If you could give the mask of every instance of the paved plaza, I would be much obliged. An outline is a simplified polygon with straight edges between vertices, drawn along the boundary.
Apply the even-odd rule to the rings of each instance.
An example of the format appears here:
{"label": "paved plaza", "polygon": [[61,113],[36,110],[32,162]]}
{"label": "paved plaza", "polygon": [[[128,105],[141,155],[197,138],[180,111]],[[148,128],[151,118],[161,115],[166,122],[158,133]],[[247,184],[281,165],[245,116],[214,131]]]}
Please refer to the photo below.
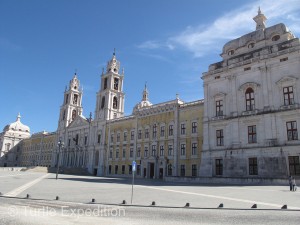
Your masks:
{"label": "paved plaza", "polygon": [[[49,173],[1,171],[0,178],[1,206],[0,211],[2,220],[10,218],[7,209],[24,216],[19,218],[32,218],[28,224],[35,224],[34,220],[37,216],[27,215],[24,207],[42,208],[44,211],[46,207],[61,209],[65,207],[97,209],[101,207],[110,207],[109,209],[125,210],[127,214],[116,219],[97,217],[97,220],[104,220],[113,224],[132,224],[138,223],[143,224],[177,224],[197,224],[200,220],[205,224],[209,224],[213,217],[216,223],[233,224],[224,218],[230,218],[237,223],[253,223],[260,218],[267,224],[279,224],[285,220],[289,221],[289,224],[297,224],[300,210],[300,192],[290,192],[288,186],[263,186],[211,185],[180,183],[172,183],[155,180],[136,179],[133,191],[133,202],[131,206],[132,180],[127,178],[115,178],[84,176],[79,176],[60,174],[57,181],[54,174]],[[76,224],[81,219],[76,218],[74,216],[64,217],[55,216],[62,223],[62,219],[70,222],[65,224]],[[55,219],[47,214],[50,220],[46,224],[55,224]],[[85,221],[91,220],[90,224],[96,224],[89,216]],[[287,210],[281,210],[282,205],[287,205]],[[251,209],[253,204],[257,204],[257,209]],[[190,208],[184,207],[186,203],[190,204]],[[223,208],[217,208],[222,202]],[[127,204],[122,206],[123,199]],[[28,193],[30,199],[25,199]],[[155,206],[150,205],[155,201]],[[12,206],[17,208],[10,210]],[[72,214],[72,211],[65,211]],[[19,220],[17,224],[22,224]],[[57,195],[59,199],[55,200]],[[91,203],[93,198],[95,202]]]}

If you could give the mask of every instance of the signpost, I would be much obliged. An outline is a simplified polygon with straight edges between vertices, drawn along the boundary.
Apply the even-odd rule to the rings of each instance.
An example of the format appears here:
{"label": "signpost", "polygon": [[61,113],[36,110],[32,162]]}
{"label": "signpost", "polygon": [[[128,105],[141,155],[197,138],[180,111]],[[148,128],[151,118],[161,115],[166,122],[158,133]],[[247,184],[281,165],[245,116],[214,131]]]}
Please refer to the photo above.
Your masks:
{"label": "signpost", "polygon": [[134,179],[134,174],[136,170],[136,163],[134,160],[132,163],[132,190],[131,199],[131,203],[132,205],[133,197],[133,193]]}

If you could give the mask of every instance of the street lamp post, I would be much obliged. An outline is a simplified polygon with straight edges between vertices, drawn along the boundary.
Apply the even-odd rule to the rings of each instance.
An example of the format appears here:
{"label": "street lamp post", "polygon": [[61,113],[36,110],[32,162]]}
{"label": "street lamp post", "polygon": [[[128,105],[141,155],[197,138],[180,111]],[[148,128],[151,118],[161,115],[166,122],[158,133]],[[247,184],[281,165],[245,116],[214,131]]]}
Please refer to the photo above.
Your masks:
{"label": "street lamp post", "polygon": [[61,140],[61,138],[58,143],[58,149],[57,164],[56,179],[57,180],[58,179],[59,165],[59,161],[60,149],[64,147],[64,144]]}

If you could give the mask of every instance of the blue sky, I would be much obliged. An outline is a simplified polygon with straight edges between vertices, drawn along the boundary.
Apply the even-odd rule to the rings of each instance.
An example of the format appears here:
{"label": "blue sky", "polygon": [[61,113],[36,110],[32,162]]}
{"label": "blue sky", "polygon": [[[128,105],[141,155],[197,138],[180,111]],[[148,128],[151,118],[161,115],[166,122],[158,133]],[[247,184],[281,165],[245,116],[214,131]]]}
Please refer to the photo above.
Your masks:
{"label": "blue sky", "polygon": [[183,101],[191,101],[203,98],[201,74],[207,70],[210,64],[221,60],[220,54],[224,43],[256,29],[252,19],[256,14],[259,5],[268,19],[267,27],[281,22],[285,23],[296,36],[300,37],[300,0],[225,0],[212,0],[208,1],[192,0],[83,0],[0,0],[0,76],[1,88],[0,129],[15,120],[19,111],[22,117],[21,121],[30,127],[33,133],[44,130],[51,131],[56,130],[60,106],[63,100],[63,91],[76,70],[84,90],[83,101],[83,113],[86,117],[95,110],[96,94],[100,85],[100,76],[102,69],[110,59],[115,47],[117,57],[125,71],[124,91],[126,95],[125,100],[125,115],[131,114],[134,105],[141,100],[144,85],[147,81],[150,100],[154,104],[174,99],[177,92]]}

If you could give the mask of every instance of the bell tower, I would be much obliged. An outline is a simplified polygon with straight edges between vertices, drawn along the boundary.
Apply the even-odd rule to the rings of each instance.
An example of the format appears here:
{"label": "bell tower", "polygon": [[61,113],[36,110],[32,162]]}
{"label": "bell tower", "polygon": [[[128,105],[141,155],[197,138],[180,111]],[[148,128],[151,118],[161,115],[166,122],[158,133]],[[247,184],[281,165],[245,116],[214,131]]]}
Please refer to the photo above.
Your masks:
{"label": "bell tower", "polygon": [[258,13],[253,19],[256,23],[256,30],[258,30],[265,29],[266,27],[266,22],[267,18],[265,16],[261,11],[260,6],[258,9]]}
{"label": "bell tower", "polygon": [[107,63],[106,72],[102,71],[101,79],[100,88],[99,92],[97,94],[97,98],[95,114],[95,120],[109,120],[114,118],[118,118],[124,116],[124,99],[125,95],[123,91],[124,70],[120,74],[120,62],[116,58],[115,52],[114,52],[111,60]]}
{"label": "bell tower", "polygon": [[78,89],[80,88],[80,83],[77,77],[77,76],[75,72],[73,79],[69,81],[71,82],[69,84],[69,88],[66,87],[64,94],[64,100],[62,105],[60,109],[59,124],[58,129],[62,129],[66,127],[74,120],[77,115],[82,115],[82,90]]}

